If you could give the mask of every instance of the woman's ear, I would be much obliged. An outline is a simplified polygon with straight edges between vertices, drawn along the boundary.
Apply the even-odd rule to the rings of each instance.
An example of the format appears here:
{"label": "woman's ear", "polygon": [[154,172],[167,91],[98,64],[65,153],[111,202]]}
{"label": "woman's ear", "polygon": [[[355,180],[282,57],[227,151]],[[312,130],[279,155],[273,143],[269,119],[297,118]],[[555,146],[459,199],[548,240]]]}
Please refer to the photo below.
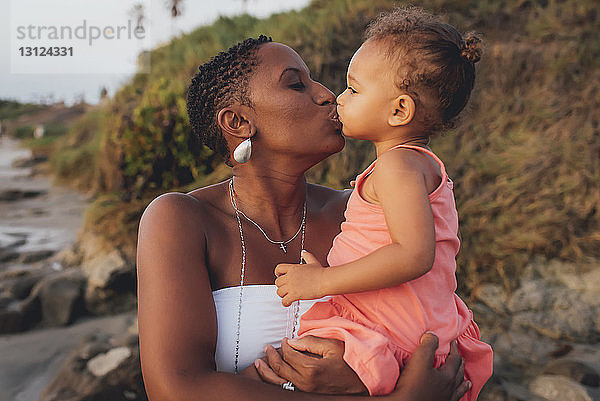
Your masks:
{"label": "woman's ear", "polygon": [[389,116],[388,123],[392,126],[401,126],[406,125],[412,121],[414,117],[416,110],[416,105],[412,97],[408,94],[404,94],[399,96],[393,100],[393,113]]}
{"label": "woman's ear", "polygon": [[223,132],[236,138],[246,139],[253,136],[255,134],[256,130],[254,126],[250,121],[248,108],[241,105],[234,105],[232,106],[227,106],[219,111],[217,117],[217,122]]}

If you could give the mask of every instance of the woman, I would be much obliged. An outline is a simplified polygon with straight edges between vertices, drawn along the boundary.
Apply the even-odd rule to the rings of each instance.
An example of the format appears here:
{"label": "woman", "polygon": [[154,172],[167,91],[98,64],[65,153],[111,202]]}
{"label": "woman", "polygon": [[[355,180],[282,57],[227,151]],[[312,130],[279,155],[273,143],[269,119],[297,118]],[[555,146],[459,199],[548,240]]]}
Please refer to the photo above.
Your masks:
{"label": "woman", "polygon": [[[301,249],[309,249],[323,264],[333,238],[338,232],[349,193],[306,183],[304,173],[315,164],[344,147],[335,109],[335,95],[312,78],[305,63],[291,48],[261,36],[258,40],[249,39],[218,55],[202,66],[192,81],[188,95],[188,111],[193,132],[206,144],[221,154],[233,168],[233,179],[185,194],[171,193],[160,196],[149,205],[141,219],[138,242],[138,305],[142,370],[148,395],[153,400],[277,400],[282,399],[315,400],[330,399],[328,395],[285,390],[296,388],[317,393],[348,394],[365,392],[365,388],[342,358],[343,346],[331,340],[305,338],[295,344],[283,339],[280,354],[271,346],[266,346],[266,360],[252,363],[263,354],[264,344],[277,344],[281,337],[294,335],[299,315],[311,306],[309,302],[283,309],[275,291],[273,270],[276,264],[298,262]],[[466,390],[460,358],[454,346],[445,366],[439,370],[430,368],[436,343],[434,336],[426,335],[421,348],[401,376],[397,390],[387,397],[393,400],[458,400]],[[354,401],[361,396],[347,396]]]}

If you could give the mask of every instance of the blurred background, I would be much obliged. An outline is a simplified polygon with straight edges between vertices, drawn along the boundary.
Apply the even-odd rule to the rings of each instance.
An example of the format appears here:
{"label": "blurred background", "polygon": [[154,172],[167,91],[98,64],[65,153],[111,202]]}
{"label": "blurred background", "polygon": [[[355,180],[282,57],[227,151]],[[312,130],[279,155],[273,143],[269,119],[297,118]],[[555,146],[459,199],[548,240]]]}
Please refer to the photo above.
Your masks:
{"label": "blurred background", "polygon": [[[199,64],[244,38],[265,34],[294,48],[308,64],[314,78],[338,94],[345,86],[345,72],[351,55],[359,47],[364,27],[381,12],[401,3],[388,0],[224,0],[219,2],[161,1],[146,2],[122,1],[108,12],[130,19],[150,35],[137,52],[114,53],[114,59],[130,57],[132,71],[96,74],[93,68],[74,74],[24,74],[11,68],[10,12],[2,15],[0,81],[0,368],[0,400],[145,400],[137,346],[135,262],[136,230],[142,211],[155,196],[168,191],[186,191],[227,179],[231,171],[209,149],[196,146],[191,137],[185,105],[185,91]],[[484,339],[495,348],[494,373],[479,400],[546,400],[559,401],[600,400],[600,3],[596,0],[423,0],[418,5],[445,16],[462,31],[481,32],[486,43],[470,105],[456,129],[433,138],[432,148],[444,160],[454,183],[463,244],[458,262],[459,293],[472,309]],[[337,188],[348,188],[349,182],[376,156],[370,144],[349,140],[344,151],[324,161],[309,172],[310,181]],[[11,2],[2,0],[2,9],[9,10]]]}

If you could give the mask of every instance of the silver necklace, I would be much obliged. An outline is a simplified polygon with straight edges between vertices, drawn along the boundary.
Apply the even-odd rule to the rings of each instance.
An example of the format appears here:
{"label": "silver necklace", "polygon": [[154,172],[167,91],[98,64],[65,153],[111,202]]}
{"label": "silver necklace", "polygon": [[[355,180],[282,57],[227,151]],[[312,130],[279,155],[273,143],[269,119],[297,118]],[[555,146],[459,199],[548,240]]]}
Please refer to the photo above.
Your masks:
{"label": "silver necklace", "polygon": [[300,226],[296,232],[292,237],[287,240],[283,241],[276,241],[271,239],[260,225],[250,218],[242,211],[238,209],[237,204],[235,200],[235,193],[233,187],[233,178],[231,178],[229,184],[229,188],[233,207],[237,214],[241,214],[243,216],[250,222],[254,224],[268,241],[279,246],[284,253],[287,253],[286,245],[295,239],[301,231],[304,224],[305,224],[306,210],[306,199],[303,207],[303,214]]}
{"label": "silver necklace", "polygon": [[[241,212],[237,207],[235,196],[233,189],[233,178],[231,178],[229,186],[229,190],[230,200],[235,212],[241,239],[242,255],[240,282],[240,289],[238,307],[235,354],[234,369],[234,374],[238,373],[239,350],[240,336],[242,301],[245,275],[246,251],[240,215],[241,214],[260,228],[260,227]],[[295,338],[299,314],[299,301],[297,301],[292,304],[294,316],[291,338]],[[301,232],[301,250],[304,249],[305,232],[306,222],[306,199],[304,205],[303,216],[299,232]],[[285,243],[288,243],[296,237],[298,233],[292,238]],[[299,263],[302,263],[302,257],[300,256]],[[262,228],[261,231],[266,236]]]}

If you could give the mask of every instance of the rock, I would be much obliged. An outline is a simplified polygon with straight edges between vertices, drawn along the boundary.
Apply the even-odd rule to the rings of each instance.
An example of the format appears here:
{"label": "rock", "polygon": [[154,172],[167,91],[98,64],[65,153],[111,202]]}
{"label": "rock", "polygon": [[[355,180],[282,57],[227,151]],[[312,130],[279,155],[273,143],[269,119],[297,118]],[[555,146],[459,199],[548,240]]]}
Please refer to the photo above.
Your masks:
{"label": "rock", "polygon": [[[111,348],[106,352],[96,353],[94,351],[108,349],[110,338],[92,338],[80,344],[67,358],[58,374],[42,392],[41,401],[147,401],[142,379],[138,347],[125,347]],[[95,354],[89,358],[85,357],[89,354]]]}
{"label": "rock", "polygon": [[537,396],[531,393],[526,387],[516,383],[512,382],[503,382],[502,385],[503,388],[506,392],[508,400],[513,401],[546,401],[546,399]]}
{"label": "rock", "polygon": [[529,384],[529,388],[532,393],[551,401],[597,401],[600,397],[599,393],[568,378],[562,376],[552,375],[542,375],[537,377]]}
{"label": "rock", "polygon": [[488,306],[481,303],[475,303],[470,306],[474,319],[480,329],[480,333],[483,340],[487,342],[494,338],[496,334],[506,331],[510,324],[510,319],[504,316],[500,316],[490,308]]}
{"label": "rock", "polygon": [[26,302],[33,304],[39,302],[43,324],[47,326],[62,326],[70,323],[76,318],[84,314],[85,310],[83,300],[83,295],[85,283],[85,277],[79,270],[73,269],[67,270],[50,274],[37,283]]}
{"label": "rock", "polygon": [[0,334],[13,333],[22,331],[26,327],[24,313],[20,301],[6,297],[1,300],[3,305],[0,309]]}
{"label": "rock", "polygon": [[532,374],[539,372],[540,366],[544,366],[550,359],[550,355],[556,348],[556,343],[551,339],[549,339],[533,331],[526,331],[516,327],[497,335],[495,342],[491,345],[494,351],[494,359],[500,358],[503,359],[504,363],[521,369],[525,371],[532,370]]}
{"label": "rock", "polygon": [[11,303],[15,300],[11,296],[5,293],[0,292],[0,310],[8,307],[10,303]]}
{"label": "rock", "polygon": [[499,380],[492,377],[484,387],[477,399],[479,401],[549,401],[544,398],[535,395],[530,392],[527,387],[512,381],[503,380]]}
{"label": "rock", "polygon": [[139,329],[138,322],[139,324],[137,317],[134,319],[131,325],[128,329],[128,333],[130,333],[137,336],[138,334],[139,336]]}
{"label": "rock", "polygon": [[555,401],[600,400],[600,299],[600,266],[597,262],[585,264],[570,264],[555,261],[543,262],[538,260],[524,269],[518,289],[507,295],[499,285],[485,283],[472,293],[475,302],[470,305],[485,341],[490,343],[494,351],[494,375],[478,399],[482,401]]}
{"label": "rock", "polygon": [[130,269],[117,250],[114,250],[107,254],[97,257],[83,266],[84,271],[88,277],[88,283],[91,288],[108,288],[124,274],[130,273]]}
{"label": "rock", "polygon": [[82,256],[77,252],[77,248],[73,245],[62,250],[53,256],[53,261],[66,268],[67,267],[73,267],[80,266],[82,262]]}
{"label": "rock", "polygon": [[600,372],[592,366],[584,361],[574,359],[566,357],[551,361],[548,364],[544,369],[542,373],[546,375],[558,375],[567,377],[581,384],[592,387],[600,387]]}
{"label": "rock", "polygon": [[507,307],[507,296],[506,292],[502,286],[494,284],[483,284],[476,289],[473,293],[475,299],[487,306],[493,311],[498,314],[505,315],[508,313]]}
{"label": "rock", "polygon": [[597,284],[587,284],[587,282],[600,278],[600,274],[595,270],[583,274],[589,278],[583,283],[577,276],[577,271],[567,273],[563,271],[560,276],[553,276],[549,278],[524,281],[520,287],[509,298],[507,304],[510,313],[513,327],[522,330],[532,329],[547,337],[557,340],[592,343],[600,341],[600,316],[597,312],[600,308],[600,295]]}
{"label": "rock", "polygon": [[48,192],[44,190],[34,190],[8,189],[0,191],[0,201],[10,202],[22,199],[27,199],[36,197],[44,195]]}
{"label": "rock", "polygon": [[81,264],[85,264],[89,261],[91,261],[99,256],[109,253],[111,249],[106,247],[104,239],[95,234],[90,230],[85,230],[79,237],[77,242],[74,248],[75,252],[83,259]]}
{"label": "rock", "polygon": [[0,254],[0,263],[7,263],[15,261],[20,257],[19,253],[9,250],[3,250]]}
{"label": "rock", "polygon": [[20,246],[24,245],[27,241],[27,234],[23,233],[10,233],[0,232],[0,250],[11,249]]}
{"label": "rock", "polygon": [[85,263],[82,268],[86,275],[88,283],[85,295],[86,308],[93,313],[97,314],[116,313],[134,309],[136,304],[135,285],[135,270],[121,256],[119,252],[115,249],[106,255],[99,256]]}
{"label": "rock", "polygon": [[104,376],[115,369],[125,360],[131,356],[131,352],[129,348],[125,346],[120,347],[109,350],[107,353],[100,354],[89,360],[87,364],[87,369],[98,378]]}
{"label": "rock", "polygon": [[139,337],[137,334],[129,333],[131,332],[126,332],[119,336],[114,337],[111,341],[111,344],[115,346],[120,346],[133,347],[138,346],[139,342]]}
{"label": "rock", "polygon": [[0,334],[21,332],[30,328],[37,324],[41,318],[41,306],[37,300],[29,299],[33,287],[48,274],[49,269],[42,268],[27,270],[13,270],[0,273]]}
{"label": "rock", "polygon": [[17,159],[12,162],[12,167],[17,168],[29,168],[34,166],[37,164],[44,162],[48,160],[48,157],[45,155],[36,155],[34,156],[25,158],[21,158]]}
{"label": "rock", "polygon": [[89,340],[89,342],[85,342],[79,349],[79,356],[85,360],[89,360],[95,357],[96,355],[107,352],[109,349],[109,344],[106,342]]}
{"label": "rock", "polygon": [[[600,340],[600,316],[597,312],[600,308],[600,304],[590,303],[583,301],[581,292],[561,287],[544,287],[540,284],[530,290],[537,293],[528,295],[530,309],[526,310],[521,306],[520,311],[513,316],[512,320],[514,324],[523,328],[531,328],[543,335],[558,340],[566,340],[578,342],[594,343]],[[522,300],[524,298],[516,294]]]}
{"label": "rock", "polygon": [[30,264],[47,259],[54,255],[55,251],[51,250],[44,249],[40,250],[36,250],[22,253],[21,252],[20,263],[25,264]]}
{"label": "rock", "polygon": [[514,314],[515,313],[527,311],[540,311],[546,309],[548,301],[545,296],[547,292],[547,288],[544,282],[538,281],[526,281],[521,283],[521,286],[515,291],[507,302],[507,306],[510,312]]}
{"label": "rock", "polygon": [[0,274],[0,293],[4,293],[4,294],[19,300],[25,299],[30,293],[34,285],[48,273],[48,269],[41,268],[37,269],[27,269],[14,271],[10,271]]}

